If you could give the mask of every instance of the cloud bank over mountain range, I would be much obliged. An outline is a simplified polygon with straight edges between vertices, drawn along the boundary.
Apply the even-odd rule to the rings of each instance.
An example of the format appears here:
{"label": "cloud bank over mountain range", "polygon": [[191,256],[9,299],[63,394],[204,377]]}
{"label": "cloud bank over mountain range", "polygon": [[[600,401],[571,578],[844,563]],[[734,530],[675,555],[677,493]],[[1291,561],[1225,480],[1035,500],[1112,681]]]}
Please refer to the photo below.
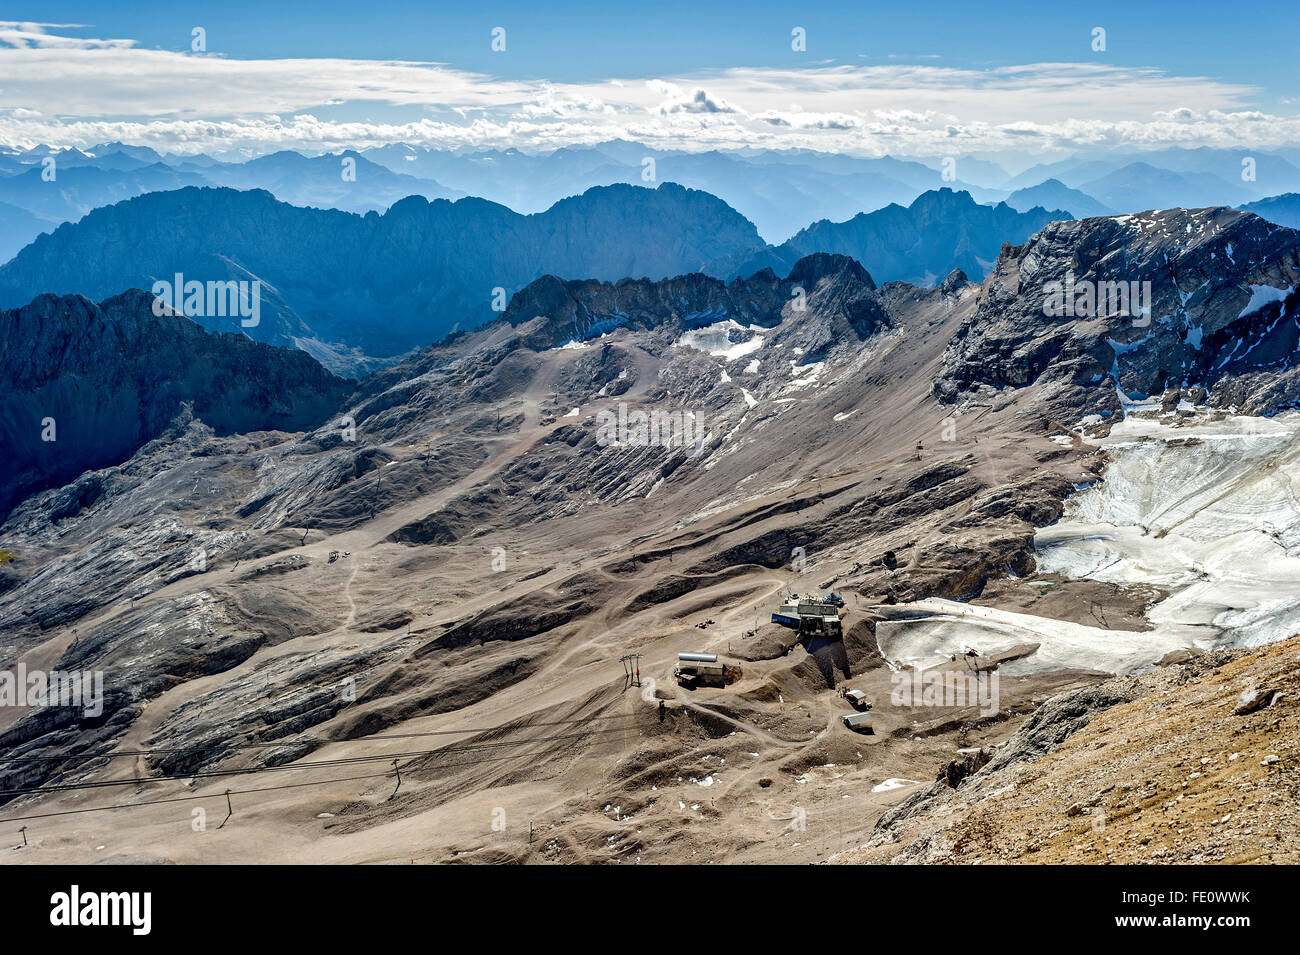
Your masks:
{"label": "cloud bank over mountain range", "polygon": [[82,147],[119,140],[185,154],[212,150],[213,143],[251,155],[287,148],[321,151],[402,143],[440,147],[506,147],[542,150],[631,138],[658,149],[806,148],[864,156],[947,156],[974,152],[1060,158],[1074,152],[1196,146],[1277,149],[1300,143],[1300,116],[1260,108],[1265,91],[1248,84],[1108,61],[1025,63],[976,67],[913,63],[841,63],[790,51],[790,65],[742,66],[668,74],[555,80],[468,70],[447,62],[314,56],[247,58],[222,54],[215,39],[201,51],[146,48],[134,39],[94,35],[94,28],[0,21],[0,74],[6,77],[0,109],[0,144],[26,148],[38,143]]}

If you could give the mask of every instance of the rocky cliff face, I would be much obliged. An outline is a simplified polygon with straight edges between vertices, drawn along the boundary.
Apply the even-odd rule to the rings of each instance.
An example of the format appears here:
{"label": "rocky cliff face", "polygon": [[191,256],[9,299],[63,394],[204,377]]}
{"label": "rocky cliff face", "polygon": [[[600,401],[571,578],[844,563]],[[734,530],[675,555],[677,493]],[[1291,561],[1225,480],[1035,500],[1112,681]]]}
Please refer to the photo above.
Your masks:
{"label": "rocky cliff face", "polygon": [[1114,414],[1123,400],[1140,399],[1178,389],[1196,401],[1263,415],[1294,404],[1300,392],[1296,373],[1300,274],[1300,234],[1241,211],[1219,208],[1188,211],[1179,209],[1051,224],[1023,245],[1004,248],[977,309],[950,343],[934,391],[945,401],[1038,383],[1044,387],[1045,410],[1066,415],[1075,411]]}
{"label": "rocky cliff face", "polygon": [[152,314],[153,297],[137,290],[95,304],[78,296],[42,295],[23,308],[0,313],[0,384],[6,397],[0,416],[0,443],[7,451],[0,463],[0,514],[30,493],[69,481],[86,470],[119,463],[146,442],[161,435],[177,415],[192,413],[220,434],[260,430],[299,430],[313,426],[336,409],[351,386],[325,371],[305,353],[271,347],[236,335],[208,333],[184,316]]}

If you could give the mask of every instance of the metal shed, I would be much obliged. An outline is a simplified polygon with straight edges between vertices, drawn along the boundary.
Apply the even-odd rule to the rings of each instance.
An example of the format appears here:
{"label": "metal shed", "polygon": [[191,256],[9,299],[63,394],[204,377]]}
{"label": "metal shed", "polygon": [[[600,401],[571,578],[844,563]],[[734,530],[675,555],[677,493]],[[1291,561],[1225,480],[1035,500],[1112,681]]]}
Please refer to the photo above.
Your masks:
{"label": "metal shed", "polygon": [[845,726],[853,731],[858,732],[873,734],[872,723],[872,718],[870,713],[855,713],[843,716],[842,721]]}

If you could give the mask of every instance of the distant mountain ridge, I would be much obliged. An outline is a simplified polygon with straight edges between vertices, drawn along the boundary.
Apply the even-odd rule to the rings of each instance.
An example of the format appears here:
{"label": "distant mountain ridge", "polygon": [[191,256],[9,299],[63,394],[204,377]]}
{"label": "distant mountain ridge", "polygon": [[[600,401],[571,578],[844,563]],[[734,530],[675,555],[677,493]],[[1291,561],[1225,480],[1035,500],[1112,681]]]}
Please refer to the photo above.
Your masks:
{"label": "distant mountain ridge", "polygon": [[870,213],[861,213],[844,222],[819,221],[802,230],[785,243],[742,262],[728,263],[725,271],[730,275],[743,275],[767,266],[783,274],[802,257],[818,252],[842,253],[864,263],[879,282],[902,281],[925,287],[932,286],[956,268],[977,281],[986,277],[1004,242],[1021,243],[1051,221],[1072,218],[1065,210],[1048,211],[1038,206],[1022,213],[1003,203],[992,206],[980,204],[967,192],[943,188],[922,194],[907,207],[894,204]]}
{"label": "distant mountain ridge", "polygon": [[529,217],[478,198],[428,201],[415,195],[402,200],[381,215],[302,208],[276,201],[268,192],[202,188],[148,194],[96,211],[37,240],[0,270],[0,307],[17,307],[46,292],[81,294],[97,300],[181,274],[188,280],[261,282],[261,324],[245,329],[237,317],[193,316],[208,329],[243,332],[260,341],[305,348],[335,370],[352,374],[367,369],[363,357],[395,356],[438,339],[459,326],[480,324],[504,308],[509,295],[545,273],[613,280],[629,276],[661,278],[703,270],[719,257],[754,255],[765,246],[751,223],[714,196],[666,182],[655,190],[624,186],[597,187]]}
{"label": "distant mountain ridge", "polygon": [[[513,149],[431,149],[398,144],[310,156],[287,150],[254,157],[161,154],[150,148],[108,142],[86,150],[39,147],[18,152],[0,151],[0,200],[25,208],[52,224],[74,220],[94,208],[149,191],[193,185],[265,189],[280,199],[294,204],[358,212],[381,211],[410,194],[432,199],[478,196],[525,214],[544,211],[559,201],[599,185],[626,184],[653,187],[661,182],[674,182],[718,196],[753,221],[766,241],[780,242],[816,218],[840,219],[894,202],[910,203],[916,196],[947,181],[937,165],[885,156],[876,158],[832,155],[806,150],[666,151],[631,142],[612,142],[562,148],[540,155]],[[977,183],[952,178],[951,185],[971,192],[979,201],[997,201],[1003,194],[982,185],[985,178],[1006,176],[990,164],[963,160],[960,169],[982,173]],[[53,157],[63,187],[40,190],[43,160]],[[170,184],[145,185],[170,175]]]}
{"label": "distant mountain ridge", "polygon": [[[892,203],[907,206],[924,192],[943,187],[966,191],[981,204],[1002,201],[1023,212],[1036,205],[1069,211],[1075,218],[1159,208],[1239,205],[1300,189],[1300,169],[1283,155],[1252,150],[1175,148],[1077,157],[1033,166],[1013,176],[995,162],[968,155],[922,160],[823,153],[808,149],[664,150],[631,141],[611,141],[532,154],[511,148],[440,148],[395,144],[313,155],[287,150],[256,156],[232,149],[221,153],[180,155],[114,141],[83,149],[0,149],[0,201],[28,211],[40,222],[8,220],[6,244],[15,250],[63,221],[74,221],[94,208],[147,192],[195,185],[267,190],[284,202],[356,212],[383,211],[406,195],[453,199],[472,194],[525,214],[545,211],[560,200],[599,185],[674,182],[718,196],[755,224],[765,241],[780,245],[813,221],[839,222]],[[42,162],[52,157],[57,166],[57,185],[44,180]]]}
{"label": "distant mountain ridge", "polygon": [[52,231],[54,226],[22,208],[6,203],[0,202],[0,262],[8,261],[37,235],[46,231]]}
{"label": "distant mountain ridge", "polygon": [[625,278],[660,279],[700,272],[726,279],[751,276],[767,267],[785,277],[802,257],[826,251],[862,261],[880,281],[907,281],[928,287],[955,269],[981,279],[1005,242],[1021,242],[1054,218],[1068,218],[1068,213],[980,205],[967,192],[944,189],[924,194],[906,208],[894,205],[840,223],[818,222],[775,249],[763,243],[752,223],[715,196],[667,182],[654,189],[624,185],[596,187],[528,217],[479,198],[427,201],[417,195],[401,200],[384,213],[361,215],[291,206],[262,191],[195,188],[148,194],[92,213],[39,239],[0,269],[0,307],[18,307],[44,291],[100,299],[182,274],[187,280],[260,282],[261,322],[245,329],[236,317],[193,316],[210,330],[243,332],[260,341],[304,348],[337,373],[357,376],[374,367],[374,359],[394,357],[439,339],[457,328],[482,324],[501,310],[512,293],[545,274],[613,281]]}
{"label": "distant mountain ridge", "polygon": [[[1252,150],[1201,147],[1197,148],[1168,148],[1142,152],[1108,153],[1102,157],[1080,156],[1031,167],[1003,183],[1003,188],[1016,189],[1033,186],[1049,178],[1055,178],[1069,187],[1090,192],[1087,184],[1112,175],[1136,164],[1164,173],[1173,173],[1199,190],[1214,190],[1210,205],[1223,205],[1300,189],[1300,168],[1283,155]],[[1144,194],[1141,208],[1157,208],[1163,205],[1156,194]],[[1180,202],[1185,208],[1193,200],[1185,196]],[[1138,211],[1133,208],[1116,208],[1120,213]],[[1100,200],[1107,201],[1106,197],[1092,193]]]}
{"label": "distant mountain ridge", "polygon": [[1252,212],[1273,223],[1291,228],[1300,229],[1300,193],[1293,192],[1242,205],[1241,209]]}
{"label": "distant mountain ridge", "polygon": [[1073,218],[1080,219],[1113,214],[1114,210],[1082,191],[1065,186],[1059,179],[1048,179],[1038,185],[1017,190],[1006,199],[1006,203],[1013,208],[1026,213],[1036,206],[1048,209],[1061,209],[1069,212]]}
{"label": "distant mountain ridge", "polygon": [[[887,156],[875,158],[831,155],[804,150],[769,150],[681,152],[661,150],[630,142],[609,142],[587,147],[563,147],[549,154],[536,155],[514,150],[434,150],[398,145],[363,150],[361,154],[393,170],[431,178],[466,192],[496,201],[522,212],[541,211],[565,196],[579,193],[593,186],[618,182],[650,186],[667,180],[715,194],[752,221],[766,241],[780,243],[816,218],[843,218],[892,203],[909,203],[919,194],[944,185],[943,173],[936,166]],[[959,179],[950,184],[969,191],[982,201],[1001,198],[1000,194]]]}
{"label": "distant mountain ridge", "polygon": [[[352,151],[309,157],[285,150],[241,163],[220,163],[204,157],[163,157],[151,149],[114,143],[96,149],[93,154],[78,150],[56,151],[29,151],[18,156],[0,156],[0,205],[16,206],[34,216],[34,221],[5,220],[0,262],[8,261],[21,247],[65,221],[76,221],[94,209],[150,192],[174,190],[188,186],[223,186],[241,189],[263,188],[290,204],[356,212],[383,211],[406,196],[421,195],[428,199],[461,198],[466,194],[433,181],[393,171]],[[54,160],[49,169],[40,162],[47,157]]]}

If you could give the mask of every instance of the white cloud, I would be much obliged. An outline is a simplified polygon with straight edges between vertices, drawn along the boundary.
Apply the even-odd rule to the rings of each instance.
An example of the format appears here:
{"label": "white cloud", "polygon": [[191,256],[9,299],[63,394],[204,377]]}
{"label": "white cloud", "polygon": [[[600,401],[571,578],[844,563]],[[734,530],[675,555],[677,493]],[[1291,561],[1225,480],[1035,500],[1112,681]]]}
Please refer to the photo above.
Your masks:
{"label": "white cloud", "polygon": [[400,142],[436,146],[508,146],[543,149],[622,138],[661,148],[803,147],[865,155],[948,155],[958,142],[962,150],[1057,153],[1080,148],[1186,145],[1274,147],[1300,142],[1300,117],[1260,112],[1259,89],[1205,78],[1094,63],[1037,63],[978,70],[923,64],[848,65],[818,64],[803,69],[746,67],[677,76],[568,83],[506,79],[429,62],[289,58],[251,60],[141,48],[131,40],[74,38],[67,26],[0,21],[0,143],[25,147],[39,143],[82,147],[113,139],[183,152],[293,148],[309,151]]}
{"label": "white cloud", "polygon": [[687,93],[677,84],[655,79],[646,81],[647,87],[666,98],[657,106],[657,112],[662,115],[677,113],[736,113],[736,109],[724,100],[710,96],[706,90],[697,87]]}
{"label": "white cloud", "polygon": [[82,24],[59,24],[32,22],[0,21],[0,44],[16,48],[55,49],[95,49],[128,48],[134,45],[134,41],[123,39],[87,39],[47,32],[51,30],[86,29]]}

